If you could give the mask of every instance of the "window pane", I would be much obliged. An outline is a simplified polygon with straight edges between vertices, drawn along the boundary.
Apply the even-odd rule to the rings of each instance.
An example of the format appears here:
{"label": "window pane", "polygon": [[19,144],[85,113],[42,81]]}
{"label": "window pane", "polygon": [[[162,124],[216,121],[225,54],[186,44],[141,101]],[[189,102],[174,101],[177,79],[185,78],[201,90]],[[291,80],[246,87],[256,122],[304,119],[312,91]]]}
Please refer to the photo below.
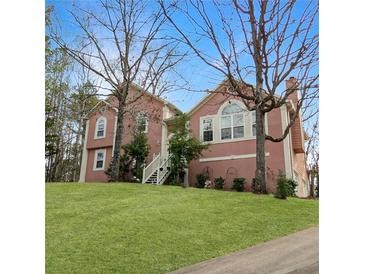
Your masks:
{"label": "window pane", "polygon": [[212,119],[204,119],[203,122],[203,130],[212,130]]}
{"label": "window pane", "polygon": [[203,141],[205,142],[214,140],[213,139],[213,131],[204,131],[203,134]]}
{"label": "window pane", "polygon": [[221,128],[226,128],[231,127],[231,116],[225,116],[221,117]]}
{"label": "window pane", "polygon": [[223,128],[225,129],[221,129],[221,139],[223,140],[227,139],[231,139],[232,138],[231,135],[231,128]]}
{"label": "window pane", "polygon": [[97,161],[101,160],[101,162],[104,158],[104,154],[100,152],[97,154]]}
{"label": "window pane", "polygon": [[233,126],[241,126],[245,125],[243,123],[243,114],[236,114],[234,115],[233,116]]}
{"label": "window pane", "polygon": [[242,112],[243,110],[240,106],[234,103],[235,104],[230,104],[223,109],[222,114],[223,115],[237,113]]}
{"label": "window pane", "polygon": [[251,114],[252,112],[251,116],[252,114],[252,121],[255,125],[256,121],[256,111],[252,111]]}
{"label": "window pane", "polygon": [[244,137],[244,127],[242,126],[238,126],[240,127],[235,127],[233,128],[233,132],[234,138],[240,138]]}
{"label": "window pane", "polygon": [[137,127],[138,131],[142,132],[146,132],[147,128],[147,118],[146,114],[142,113],[139,113],[137,116]]}
{"label": "window pane", "polygon": [[104,135],[104,130],[98,130],[97,132],[97,136],[100,137]]}
{"label": "window pane", "polygon": [[98,124],[98,130],[102,130],[103,132],[105,123],[103,119],[99,121]]}
{"label": "window pane", "polygon": [[254,125],[252,125],[252,135],[255,136],[256,136],[256,124]]}
{"label": "window pane", "polygon": [[103,166],[103,161],[101,160],[102,161],[97,161],[96,166],[96,168],[102,168]]}
{"label": "window pane", "polygon": [[140,120],[138,124],[138,130],[141,132],[145,132],[146,130],[146,121],[144,120]]}

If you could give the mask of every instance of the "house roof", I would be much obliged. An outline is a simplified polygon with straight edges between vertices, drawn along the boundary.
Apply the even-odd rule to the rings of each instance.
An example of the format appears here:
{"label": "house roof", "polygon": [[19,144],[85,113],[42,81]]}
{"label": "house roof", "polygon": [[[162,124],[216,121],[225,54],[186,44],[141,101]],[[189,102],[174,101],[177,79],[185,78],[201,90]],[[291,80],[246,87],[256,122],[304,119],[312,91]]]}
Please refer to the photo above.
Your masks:
{"label": "house roof", "polygon": [[112,105],[112,104],[107,101],[102,99],[103,100],[101,100],[86,114],[84,118],[88,117],[91,113],[95,111],[95,110],[99,105],[103,103],[105,104],[116,111],[117,113],[118,111],[118,109],[113,106]]}
{"label": "house roof", "polygon": [[[177,113],[182,114],[183,112],[177,107],[173,104],[164,99],[157,96],[145,90],[140,86],[134,83],[131,83],[132,88],[133,87],[144,94],[168,106],[172,109],[176,111]],[[103,99],[98,102],[86,115],[86,117],[90,115],[101,103],[104,103],[115,110],[117,113],[118,111],[119,110],[110,103],[110,98],[114,96],[110,94],[106,100]]]}
{"label": "house roof", "polygon": [[201,99],[188,113],[187,111],[187,115],[190,116],[194,113],[199,109],[213,97],[214,97],[215,93],[216,95],[217,93],[213,91],[215,91],[222,87],[228,80],[226,79],[216,86],[213,90],[207,92],[209,93]]}
{"label": "house roof", "polygon": [[175,110],[176,112],[181,113],[183,112],[177,107],[173,104],[164,99],[151,93],[145,90],[140,86],[134,83],[131,83],[131,86],[135,88],[139,91],[152,98],[155,99],[160,102],[167,105],[171,108]]}
{"label": "house roof", "polygon": [[[213,97],[215,97],[213,96],[219,92],[214,92],[216,91],[224,85],[228,80],[229,79],[225,79],[212,90],[207,92],[209,93],[199,101],[187,114],[189,116],[196,112],[199,109]],[[277,99],[281,98],[279,96],[275,95],[273,96]]]}

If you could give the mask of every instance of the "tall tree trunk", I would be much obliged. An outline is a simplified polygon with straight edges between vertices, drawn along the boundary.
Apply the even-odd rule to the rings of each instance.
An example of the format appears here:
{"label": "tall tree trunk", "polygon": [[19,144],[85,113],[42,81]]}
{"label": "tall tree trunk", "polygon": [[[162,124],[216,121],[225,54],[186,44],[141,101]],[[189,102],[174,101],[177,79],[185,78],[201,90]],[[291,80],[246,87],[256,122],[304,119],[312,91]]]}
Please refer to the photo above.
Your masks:
{"label": "tall tree trunk", "polygon": [[120,161],[120,153],[122,142],[123,127],[124,107],[125,99],[123,98],[118,98],[119,104],[118,108],[117,123],[116,133],[114,145],[114,149],[112,161],[110,167],[109,180],[113,182],[119,181]]}
{"label": "tall tree trunk", "polygon": [[265,156],[265,133],[264,128],[265,130],[264,112],[259,108],[261,107],[257,107],[256,112],[256,175],[255,173],[256,179],[256,185],[255,193],[267,193],[266,190],[266,174],[265,169],[266,171]]}
{"label": "tall tree trunk", "polygon": [[314,188],[315,174],[312,169],[309,173],[310,173],[310,197],[313,198],[314,198],[315,194],[314,193]]}
{"label": "tall tree trunk", "polygon": [[316,180],[318,192],[316,194],[318,198],[319,196],[319,169],[317,164],[316,166]]}

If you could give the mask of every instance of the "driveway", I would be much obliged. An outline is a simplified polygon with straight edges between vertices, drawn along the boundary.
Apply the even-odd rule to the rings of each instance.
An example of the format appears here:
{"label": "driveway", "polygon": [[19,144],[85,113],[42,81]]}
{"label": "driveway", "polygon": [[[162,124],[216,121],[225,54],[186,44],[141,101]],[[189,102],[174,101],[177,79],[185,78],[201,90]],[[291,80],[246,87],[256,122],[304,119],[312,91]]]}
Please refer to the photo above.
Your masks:
{"label": "driveway", "polygon": [[315,273],[319,273],[319,231],[318,227],[314,227],[293,234],[264,243],[230,254],[180,269],[170,273],[177,274],[240,274],[263,273],[271,273],[278,274],[286,273],[297,274],[301,273],[306,274]]}

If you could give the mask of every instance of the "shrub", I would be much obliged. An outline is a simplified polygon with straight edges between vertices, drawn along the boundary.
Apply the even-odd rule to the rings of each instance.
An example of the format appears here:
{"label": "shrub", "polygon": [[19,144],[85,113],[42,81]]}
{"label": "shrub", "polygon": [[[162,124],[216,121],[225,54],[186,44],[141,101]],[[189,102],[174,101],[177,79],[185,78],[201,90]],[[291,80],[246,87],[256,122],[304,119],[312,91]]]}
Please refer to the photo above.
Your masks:
{"label": "shrub", "polygon": [[282,178],[281,178],[277,180],[277,183],[275,197],[281,199],[286,199],[288,195],[288,190],[286,182],[286,180]]}
{"label": "shrub", "polygon": [[215,178],[214,182],[215,188],[216,189],[223,189],[223,188],[225,181],[222,177],[217,177],[219,178]]}
{"label": "shrub", "polygon": [[[141,182],[143,174],[144,164],[146,158],[149,152],[149,148],[146,135],[145,133],[136,131],[133,136],[133,140],[129,143],[122,146],[124,153],[120,157],[119,176],[118,181],[124,181]],[[110,175],[111,167],[109,166],[108,170],[105,172],[108,176],[108,180],[111,181],[112,179]]]}
{"label": "shrub", "polygon": [[199,158],[203,150],[207,148],[207,144],[204,144],[194,137],[190,136],[190,129],[186,126],[189,120],[188,115],[184,114],[175,119],[175,125],[172,131],[173,135],[169,141],[169,146],[168,150],[171,157],[171,173],[175,175],[175,179],[177,184],[182,184],[182,186],[186,187],[189,185],[184,185],[181,175],[185,168],[187,168],[192,160]]}
{"label": "shrub", "polygon": [[275,197],[281,199],[285,199],[289,196],[296,196],[295,193],[295,189],[297,185],[297,183],[295,180],[286,178],[286,176],[281,172],[279,172],[276,189]]}
{"label": "shrub", "polygon": [[197,181],[196,186],[198,188],[203,188],[205,187],[205,183],[208,178],[208,176],[206,174],[202,173],[203,174],[197,174],[196,177]]}
{"label": "shrub", "polygon": [[233,182],[232,189],[237,191],[238,192],[243,192],[244,190],[244,186],[246,179],[242,177],[236,177],[238,178],[234,178]]}
{"label": "shrub", "polygon": [[287,179],[288,189],[288,196],[295,197],[296,197],[295,191],[297,186],[298,186],[298,183],[293,179]]}
{"label": "shrub", "polygon": [[178,184],[177,184],[175,176],[175,174],[171,173],[170,173],[168,177],[164,183],[164,185],[179,185],[180,187],[180,183]]}

